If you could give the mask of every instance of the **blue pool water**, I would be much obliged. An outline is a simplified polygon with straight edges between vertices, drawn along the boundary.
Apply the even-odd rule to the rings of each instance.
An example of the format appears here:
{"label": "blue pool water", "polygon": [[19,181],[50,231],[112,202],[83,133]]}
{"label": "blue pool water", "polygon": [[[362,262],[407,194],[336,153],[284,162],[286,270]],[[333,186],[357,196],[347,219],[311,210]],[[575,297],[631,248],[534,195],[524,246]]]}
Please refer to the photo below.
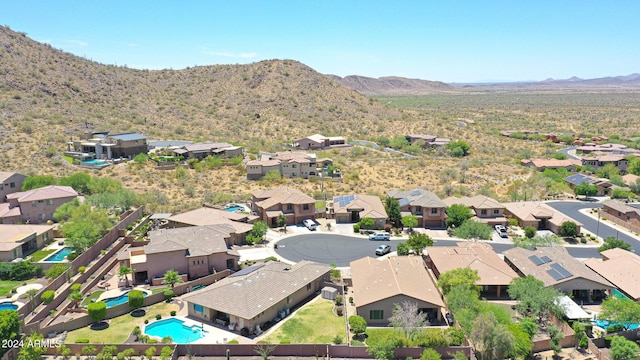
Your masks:
{"label": "blue pool water", "polygon": [[[105,302],[107,307],[112,307],[120,304],[127,303],[128,303],[128,292],[117,297],[104,299],[103,301]],[[147,292],[143,292],[143,297],[147,296]]]}
{"label": "blue pool water", "polygon": [[[598,319],[594,321],[595,325],[600,327],[606,329],[607,326],[618,324],[619,323],[611,322],[604,320]],[[639,328],[640,324],[633,324],[629,326],[629,330],[634,330]]]}
{"label": "blue pool water", "polygon": [[66,256],[70,254],[74,251],[73,248],[68,247],[64,247],[43,260],[43,261],[52,262],[61,262],[65,260]]}
{"label": "blue pool water", "polygon": [[12,303],[8,302],[2,302],[4,303],[0,303],[0,311],[7,310],[17,310],[18,308],[18,306]]}
{"label": "blue pool water", "polygon": [[233,207],[229,207],[225,209],[230,212],[243,211],[244,209],[244,207],[240,206],[231,206]]}
{"label": "blue pool water", "polygon": [[89,159],[91,160],[87,160],[81,161],[81,165],[83,166],[96,168],[100,168],[105,167],[110,165],[104,160],[94,159]]}
{"label": "blue pool water", "polygon": [[[146,335],[162,337],[171,336],[174,343],[183,344],[190,343],[203,337],[203,333],[200,326],[193,326],[191,327],[185,326],[182,320],[171,318],[172,319],[161,320],[146,326],[144,331]],[[205,330],[204,334],[206,334]]]}

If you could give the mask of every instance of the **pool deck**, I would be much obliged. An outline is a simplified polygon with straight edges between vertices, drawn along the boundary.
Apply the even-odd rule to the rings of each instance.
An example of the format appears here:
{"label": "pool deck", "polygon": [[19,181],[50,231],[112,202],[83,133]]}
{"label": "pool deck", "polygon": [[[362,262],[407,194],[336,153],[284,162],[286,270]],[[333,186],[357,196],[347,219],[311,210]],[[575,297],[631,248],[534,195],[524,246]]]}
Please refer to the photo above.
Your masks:
{"label": "pool deck", "polygon": [[[170,317],[183,321],[184,325],[188,327],[202,327],[205,332],[205,336],[195,341],[191,342],[191,344],[222,344],[227,343],[231,340],[235,339],[242,343],[247,343],[241,339],[249,340],[235,333],[206,324],[193,319],[187,318],[183,316]],[[155,323],[158,321],[153,321],[143,327],[143,334],[147,326]]]}
{"label": "pool deck", "polygon": [[136,287],[132,289],[121,289],[119,288],[105,291],[98,297],[97,301],[102,301],[106,299],[118,297],[132,290],[139,290],[147,294],[149,296],[152,292],[148,290],[141,287]]}

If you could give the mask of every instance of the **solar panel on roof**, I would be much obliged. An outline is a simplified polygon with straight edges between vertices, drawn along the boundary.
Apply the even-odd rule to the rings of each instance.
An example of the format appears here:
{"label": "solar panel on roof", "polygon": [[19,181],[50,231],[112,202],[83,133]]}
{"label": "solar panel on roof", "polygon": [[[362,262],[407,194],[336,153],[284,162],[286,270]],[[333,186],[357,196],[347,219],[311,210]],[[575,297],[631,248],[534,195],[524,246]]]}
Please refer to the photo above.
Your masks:
{"label": "solar panel on roof", "polygon": [[536,266],[538,266],[545,263],[542,261],[537,255],[533,255],[528,257],[530,261],[531,260]]}
{"label": "solar panel on roof", "polygon": [[562,275],[554,269],[548,269],[547,272],[554,280],[558,281],[564,279],[563,275]]}
{"label": "solar panel on roof", "polygon": [[413,189],[415,190],[411,191],[410,195],[412,196],[416,196],[421,194],[421,191],[418,189]]}
{"label": "solar panel on roof", "polygon": [[563,278],[567,278],[573,276],[573,274],[567,270],[561,265],[556,263],[555,263],[551,265],[552,270],[553,269],[563,276]]}
{"label": "solar panel on roof", "polygon": [[540,258],[544,263],[547,263],[552,261],[552,259],[547,256],[544,256]]}
{"label": "solar panel on roof", "polygon": [[407,199],[401,199],[399,202],[399,206],[402,207],[407,205],[411,202]]}

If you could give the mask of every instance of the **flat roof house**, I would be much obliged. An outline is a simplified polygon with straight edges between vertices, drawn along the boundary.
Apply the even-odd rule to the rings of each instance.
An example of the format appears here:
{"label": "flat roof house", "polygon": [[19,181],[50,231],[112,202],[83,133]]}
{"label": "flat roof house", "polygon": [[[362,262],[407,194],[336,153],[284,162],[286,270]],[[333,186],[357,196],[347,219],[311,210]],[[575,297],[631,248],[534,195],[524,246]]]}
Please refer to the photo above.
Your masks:
{"label": "flat roof house", "polygon": [[346,139],[340,136],[334,137],[327,137],[319,134],[315,134],[310,136],[293,141],[293,147],[304,149],[324,149],[337,146],[346,146]]}
{"label": "flat roof house", "polygon": [[242,270],[202,289],[183,296],[183,300],[187,303],[188,315],[204,321],[227,325],[232,330],[239,331],[242,335],[247,336],[251,333],[259,333],[266,328],[264,324],[284,315],[289,314],[290,310],[305,300],[316,295],[322,288],[325,281],[329,280],[330,266],[308,261],[302,261],[294,265],[278,262],[269,262],[262,264],[257,264]]}
{"label": "flat roof house", "polygon": [[257,190],[252,193],[252,211],[255,211],[261,220],[266,222],[271,227],[277,226],[277,222],[280,215],[284,215],[286,219],[286,225],[299,224],[306,219],[315,219],[315,199],[296,189],[285,187],[279,187],[274,189],[264,190]]}
{"label": "flat roof house", "polygon": [[0,204],[0,223],[13,224],[20,222],[33,224],[44,223],[53,219],[53,213],[63,204],[78,198],[78,194],[71,186],[63,186],[52,185],[23,192],[18,192],[7,195],[8,204]]}
{"label": "flat roof house", "polygon": [[513,279],[520,276],[502,260],[489,244],[478,242],[457,242],[457,246],[437,247],[429,247],[426,259],[427,266],[431,269],[438,279],[442,273],[459,268],[469,268],[477,271],[481,279],[475,284],[481,286],[481,296],[489,298],[498,298],[508,296],[506,289]]}
{"label": "flat roof house", "polygon": [[574,222],[577,226],[578,233],[580,232],[582,224],[576,220],[569,217],[559,212],[542,202],[533,201],[518,202],[504,203],[506,217],[511,217],[517,220],[520,227],[524,228],[528,226],[532,226],[538,230],[549,230],[559,235],[561,224],[567,221]]}
{"label": "flat roof house", "polygon": [[584,264],[610,282],[621,292],[629,298],[637,302],[640,301],[640,273],[637,271],[630,271],[630,269],[640,269],[640,256],[634,253],[618,248],[602,251],[602,259],[591,258],[586,260]]}
{"label": "flat roof house", "polygon": [[50,225],[33,225],[25,224],[23,225],[0,225],[0,261],[5,262],[10,262],[16,259],[25,258],[32,253],[46,245],[49,241],[53,239],[53,230],[54,226]]}
{"label": "flat roof house", "polygon": [[508,221],[504,215],[505,207],[497,201],[489,197],[482,195],[477,195],[473,197],[450,197],[443,200],[443,201],[448,207],[454,204],[461,204],[467,206],[473,211],[475,215],[472,220],[485,223],[492,226],[499,225],[507,225]]}
{"label": "flat roof house", "polygon": [[442,296],[434,281],[427,270],[421,256],[398,256],[378,260],[368,257],[350,262],[352,281],[353,298],[357,313],[365,319],[369,325],[380,326],[387,326],[395,305],[407,301],[418,304],[418,309],[426,314],[432,323],[440,324],[442,320],[442,310],[445,306]]}
{"label": "flat roof house", "polygon": [[157,278],[162,278],[167,270],[174,270],[181,274],[186,274],[189,280],[208,275],[226,269],[237,270],[239,255],[236,251],[228,250],[228,242],[235,229],[230,225],[224,224],[199,226],[170,229],[162,229],[149,232],[150,242],[142,247],[131,247],[117,255],[121,266],[126,266],[135,269],[134,278],[134,283],[150,283]]}
{"label": "flat roof house", "polygon": [[404,136],[410,144],[413,144],[420,140],[423,148],[434,147],[438,147],[445,146],[452,140],[448,138],[439,138],[435,136],[431,135],[417,134],[411,134]]}
{"label": "flat roof house", "polygon": [[228,143],[200,142],[201,143],[188,144],[173,150],[173,153],[179,156],[184,156],[189,159],[203,159],[209,156],[219,156],[227,158],[238,156],[242,156],[242,147],[233,145]]}
{"label": "flat roof house", "polygon": [[337,223],[356,223],[365,218],[370,218],[374,220],[374,228],[379,229],[383,228],[388,217],[386,211],[382,202],[378,196],[359,194],[340,196],[334,198],[332,207],[329,216],[335,218]]}
{"label": "flat roof house", "polygon": [[562,160],[554,159],[524,159],[520,161],[522,165],[536,168],[536,170],[541,171],[548,169],[557,169],[561,168],[565,169],[569,171],[574,171],[577,167],[582,165],[582,161],[575,159],[566,159]]}
{"label": "flat roof house", "polygon": [[604,296],[612,294],[613,285],[604,278],[570,255],[564,247],[538,247],[535,251],[516,247],[503,252],[506,263],[522,277],[530,275],[542,281],[546,287],[553,287],[558,290],[573,297],[575,301],[592,302],[602,300]]}
{"label": "flat roof house", "polygon": [[94,132],[85,134],[81,140],[67,142],[68,150],[70,156],[83,159],[90,158],[108,159],[119,158],[132,158],[141,153],[148,153],[147,137],[135,132],[131,132],[115,134],[110,134],[107,132]]}
{"label": "flat roof house", "polygon": [[22,188],[22,185],[27,176],[18,173],[12,172],[0,172],[0,202],[6,201],[6,196],[11,193],[20,192]]}
{"label": "flat roof house", "polygon": [[447,205],[434,193],[422,188],[415,188],[415,189],[403,191],[401,190],[392,190],[387,192],[388,196],[397,199],[400,204],[401,216],[414,215],[418,220],[418,227],[435,228],[445,228],[445,220],[447,216],[445,210]]}

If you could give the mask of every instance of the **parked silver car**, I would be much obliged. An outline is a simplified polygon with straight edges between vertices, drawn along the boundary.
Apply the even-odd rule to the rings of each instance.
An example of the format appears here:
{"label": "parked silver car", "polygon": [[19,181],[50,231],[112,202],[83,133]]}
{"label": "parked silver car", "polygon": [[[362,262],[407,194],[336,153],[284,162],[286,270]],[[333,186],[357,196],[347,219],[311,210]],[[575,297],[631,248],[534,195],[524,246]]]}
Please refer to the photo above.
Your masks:
{"label": "parked silver car", "polygon": [[376,232],[378,233],[370,234],[369,236],[369,240],[388,241],[390,240],[390,234],[385,232]]}

